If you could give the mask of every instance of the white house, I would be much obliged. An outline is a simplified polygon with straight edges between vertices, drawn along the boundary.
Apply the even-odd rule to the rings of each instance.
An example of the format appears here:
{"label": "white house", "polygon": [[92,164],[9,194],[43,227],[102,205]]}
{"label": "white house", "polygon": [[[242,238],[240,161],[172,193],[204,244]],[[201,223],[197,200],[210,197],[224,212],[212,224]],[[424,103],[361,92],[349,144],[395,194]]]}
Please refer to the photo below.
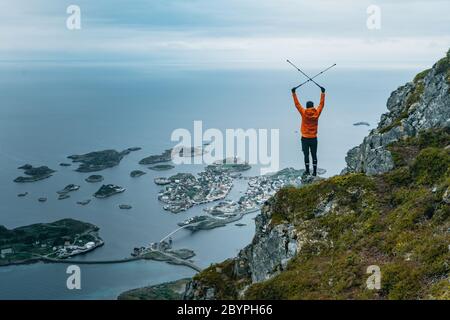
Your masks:
{"label": "white house", "polygon": [[13,249],[11,248],[7,248],[5,249],[1,249],[0,253],[0,257],[3,258],[5,258],[7,254],[13,254]]}

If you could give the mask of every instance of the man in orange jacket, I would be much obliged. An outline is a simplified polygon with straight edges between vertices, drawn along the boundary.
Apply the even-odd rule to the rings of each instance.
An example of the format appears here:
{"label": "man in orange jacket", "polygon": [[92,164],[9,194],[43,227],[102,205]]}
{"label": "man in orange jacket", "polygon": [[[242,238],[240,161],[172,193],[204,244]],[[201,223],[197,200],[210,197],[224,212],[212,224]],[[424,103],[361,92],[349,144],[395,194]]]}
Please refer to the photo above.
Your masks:
{"label": "man in orange jacket", "polygon": [[321,94],[319,106],[315,109],[313,101],[308,101],[306,104],[306,109],[301,105],[297,97],[296,92],[296,88],[292,88],[292,93],[295,105],[297,109],[301,115],[302,119],[301,127],[302,143],[302,150],[304,154],[305,168],[306,169],[305,174],[310,175],[309,158],[309,153],[311,152],[312,159],[313,163],[313,176],[317,175],[317,143],[318,120],[324,107],[325,101],[325,88],[321,87]]}

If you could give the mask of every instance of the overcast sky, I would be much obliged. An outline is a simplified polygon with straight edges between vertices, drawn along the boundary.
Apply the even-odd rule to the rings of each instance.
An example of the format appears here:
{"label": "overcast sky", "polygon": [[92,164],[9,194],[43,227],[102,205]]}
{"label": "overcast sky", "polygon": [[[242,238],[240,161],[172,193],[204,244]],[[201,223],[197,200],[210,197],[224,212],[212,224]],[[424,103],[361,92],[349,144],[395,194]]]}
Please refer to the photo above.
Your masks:
{"label": "overcast sky", "polygon": [[[335,62],[342,67],[357,68],[411,68],[426,67],[444,55],[450,46],[450,0],[308,0],[115,0],[2,0],[0,4],[0,61],[38,61],[68,63],[104,63],[201,68],[285,68],[285,59],[289,58],[312,67],[323,67]],[[69,31],[66,27],[66,8],[71,4],[80,5],[82,30]],[[372,3],[381,7],[381,30],[370,30],[366,27],[367,9]]]}

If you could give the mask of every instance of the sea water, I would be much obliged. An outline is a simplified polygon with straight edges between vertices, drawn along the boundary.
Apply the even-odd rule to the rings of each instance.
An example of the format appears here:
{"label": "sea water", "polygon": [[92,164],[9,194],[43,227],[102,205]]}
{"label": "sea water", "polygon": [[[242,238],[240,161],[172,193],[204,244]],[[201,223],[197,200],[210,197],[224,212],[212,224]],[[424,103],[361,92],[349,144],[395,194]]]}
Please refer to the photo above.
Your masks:
{"label": "sea water", "polygon": [[[290,88],[305,80],[290,69],[284,71],[262,70],[219,71],[197,70],[157,70],[149,68],[106,67],[73,65],[53,66],[36,63],[22,64],[2,63],[0,70],[0,224],[10,228],[41,222],[50,222],[65,218],[73,218],[97,225],[106,244],[79,259],[96,260],[128,257],[134,247],[143,246],[158,240],[177,227],[178,222],[202,213],[203,205],[178,214],[164,211],[157,199],[159,188],[153,181],[155,177],[172,175],[178,172],[201,172],[203,165],[181,165],[172,170],[160,172],[148,170],[137,163],[147,155],[158,154],[174,145],[170,140],[171,132],[178,128],[192,129],[194,120],[202,120],[204,129],[280,129],[280,169],[287,167],[303,168],[299,132],[300,118],[292,102]],[[326,176],[337,175],[345,165],[344,157],[348,149],[360,143],[369,130],[375,127],[381,114],[386,111],[386,101],[391,91],[410,79],[418,70],[343,70],[336,68],[317,80],[327,89],[326,105],[319,122],[319,167],[327,170]],[[0,299],[114,299],[125,290],[192,276],[196,272],[186,267],[151,261],[137,261],[132,263],[104,265],[81,265],[81,290],[68,290],[66,286],[66,264],[40,264],[0,267]],[[193,233],[183,229],[173,237],[174,248],[189,248],[196,252],[194,263],[203,267],[236,255],[240,249],[250,243],[254,233],[254,218],[257,212],[245,216],[241,222],[246,226],[227,225],[221,228]],[[136,146],[143,148],[124,157],[120,165],[100,172],[105,178],[104,183],[117,184],[126,188],[126,192],[107,199],[95,199],[86,206],[76,205],[77,201],[89,198],[100,186],[83,181],[90,174],[74,172],[75,167],[59,167],[60,162],[69,162],[68,155],[107,149],[121,150]],[[26,163],[36,166],[46,165],[57,171],[51,178],[28,184],[13,183],[13,179],[23,173],[16,168]],[[318,103],[320,92],[317,87],[308,84],[297,91],[302,104],[311,99]],[[56,191],[71,183],[81,185],[80,191],[72,192],[69,199],[57,200]],[[237,200],[246,187],[246,180],[237,180],[235,187],[227,198]],[[137,168],[148,172],[140,178],[130,178],[129,173]],[[132,204],[132,210],[119,210],[118,204]],[[260,174],[255,166],[244,175],[250,176]],[[372,126],[352,126],[358,121],[368,121]],[[48,197],[47,203],[37,202],[38,197]],[[29,192],[25,198],[18,198],[17,193]]]}

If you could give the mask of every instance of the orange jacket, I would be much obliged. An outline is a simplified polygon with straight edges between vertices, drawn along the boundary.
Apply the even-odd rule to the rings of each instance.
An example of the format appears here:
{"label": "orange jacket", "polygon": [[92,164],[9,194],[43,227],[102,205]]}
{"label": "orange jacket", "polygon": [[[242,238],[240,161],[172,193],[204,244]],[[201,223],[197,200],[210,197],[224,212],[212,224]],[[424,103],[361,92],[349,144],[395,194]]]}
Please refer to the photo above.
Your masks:
{"label": "orange jacket", "polygon": [[295,105],[302,117],[301,129],[301,133],[302,137],[309,138],[313,138],[317,137],[318,124],[318,120],[324,107],[325,101],[325,93],[321,93],[320,102],[318,108],[303,108],[298,99],[296,94],[293,92],[293,97]]}

